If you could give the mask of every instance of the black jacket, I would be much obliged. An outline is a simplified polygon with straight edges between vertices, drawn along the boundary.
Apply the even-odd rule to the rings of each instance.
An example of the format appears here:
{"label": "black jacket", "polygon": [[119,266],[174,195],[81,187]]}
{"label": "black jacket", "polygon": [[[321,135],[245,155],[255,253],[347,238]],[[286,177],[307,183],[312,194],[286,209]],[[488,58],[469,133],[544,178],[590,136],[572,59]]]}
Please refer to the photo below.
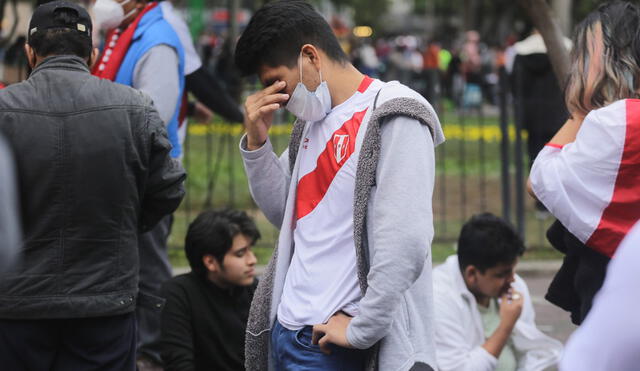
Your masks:
{"label": "black jacket", "polygon": [[13,157],[4,138],[0,134],[0,272],[2,272],[13,263],[19,246],[20,237],[21,233],[19,223],[17,201],[17,193]]}
{"label": "black jacket", "polygon": [[163,285],[162,294],[166,301],[162,314],[161,327],[161,351],[165,371],[231,371],[244,370],[244,340],[249,310],[256,284],[249,287],[237,287],[230,290],[221,289],[203,277],[191,272],[174,278]]}
{"label": "black jacket", "polygon": [[558,220],[547,230],[547,237],[553,247],[565,254],[562,266],[552,280],[545,298],[553,304],[571,313],[571,322],[579,326],[589,313],[594,297],[603,285],[608,264],[610,259],[582,243],[562,225]]}
{"label": "black jacket", "polygon": [[6,276],[0,276],[0,318],[31,319],[92,317],[116,315],[133,311],[136,303],[138,272],[138,233],[150,229],[163,217],[177,208],[184,194],[183,184],[185,173],[180,164],[168,156],[171,148],[163,123],[148,97],[139,91],[92,76],[83,60],[72,55],[46,58],[33,72],[28,80],[0,91],[0,131],[6,136],[16,158],[24,239],[22,250],[22,263],[12,268]]}
{"label": "black jacket", "polygon": [[533,35],[515,45],[516,54],[512,75],[515,94],[522,106],[523,127],[530,132],[537,132],[544,133],[549,136],[546,140],[552,139],[549,135],[554,134],[568,118],[568,114],[563,97],[563,93],[555,75],[542,38],[538,35]]}

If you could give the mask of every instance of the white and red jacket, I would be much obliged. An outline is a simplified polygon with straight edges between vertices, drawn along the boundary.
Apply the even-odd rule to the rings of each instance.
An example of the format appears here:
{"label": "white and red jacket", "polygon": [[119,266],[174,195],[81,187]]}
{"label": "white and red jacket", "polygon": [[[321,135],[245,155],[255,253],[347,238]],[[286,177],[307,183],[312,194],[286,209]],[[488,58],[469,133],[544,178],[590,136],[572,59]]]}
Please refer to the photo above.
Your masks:
{"label": "white and red jacket", "polygon": [[640,217],[640,100],[628,99],[615,102],[603,108],[592,111],[585,118],[574,142],[561,146],[549,144],[540,152],[533,165],[530,178],[535,195],[568,230],[589,247],[607,256],[612,257],[621,241]]}

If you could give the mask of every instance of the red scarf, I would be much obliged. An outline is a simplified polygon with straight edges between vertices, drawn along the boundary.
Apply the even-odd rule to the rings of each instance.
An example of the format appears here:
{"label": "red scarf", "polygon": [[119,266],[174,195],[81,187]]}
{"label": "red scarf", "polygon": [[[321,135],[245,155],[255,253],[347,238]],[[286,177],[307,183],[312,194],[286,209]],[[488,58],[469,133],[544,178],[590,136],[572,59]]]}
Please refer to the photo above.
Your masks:
{"label": "red scarf", "polygon": [[158,5],[157,1],[147,5],[145,8],[127,28],[123,31],[119,28],[113,29],[107,33],[105,40],[105,47],[98,63],[96,63],[93,69],[92,74],[98,77],[114,81],[121,65],[127,53],[138,25],[144,15]]}

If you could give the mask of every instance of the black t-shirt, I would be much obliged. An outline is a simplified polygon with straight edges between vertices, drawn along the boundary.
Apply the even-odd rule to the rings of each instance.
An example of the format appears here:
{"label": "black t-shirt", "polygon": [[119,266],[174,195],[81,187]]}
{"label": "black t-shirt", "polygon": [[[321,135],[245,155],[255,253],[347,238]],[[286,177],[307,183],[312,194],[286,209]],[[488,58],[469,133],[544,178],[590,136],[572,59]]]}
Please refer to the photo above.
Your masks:
{"label": "black t-shirt", "polygon": [[167,300],[162,313],[161,328],[161,352],[166,371],[233,370],[244,370],[244,346],[246,326],[250,304],[255,290],[255,284],[249,287],[236,287],[229,290],[221,289],[205,278],[192,272],[175,277],[163,285],[162,296]]}

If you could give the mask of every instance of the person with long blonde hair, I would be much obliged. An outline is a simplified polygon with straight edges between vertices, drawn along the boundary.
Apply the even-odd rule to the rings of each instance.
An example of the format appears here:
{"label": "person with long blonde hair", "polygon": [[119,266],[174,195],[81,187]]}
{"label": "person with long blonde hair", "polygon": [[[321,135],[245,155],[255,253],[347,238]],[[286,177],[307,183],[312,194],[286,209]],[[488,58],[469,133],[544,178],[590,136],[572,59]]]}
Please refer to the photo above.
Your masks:
{"label": "person with long blonde hair", "polygon": [[[640,9],[636,4],[624,1],[614,1],[600,5],[576,28],[572,58],[572,65],[566,89],[566,101],[571,117],[538,155],[531,170],[529,191],[546,206],[568,232],[568,236],[553,237],[554,227],[548,234],[551,242],[568,254],[563,267],[556,278],[547,297],[561,298],[560,306],[573,312],[574,323],[580,323],[590,309],[592,298],[601,286],[609,258],[613,257],[621,241],[640,217],[640,103],[638,89],[640,81]],[[571,295],[558,291],[560,278],[573,291]]]}

